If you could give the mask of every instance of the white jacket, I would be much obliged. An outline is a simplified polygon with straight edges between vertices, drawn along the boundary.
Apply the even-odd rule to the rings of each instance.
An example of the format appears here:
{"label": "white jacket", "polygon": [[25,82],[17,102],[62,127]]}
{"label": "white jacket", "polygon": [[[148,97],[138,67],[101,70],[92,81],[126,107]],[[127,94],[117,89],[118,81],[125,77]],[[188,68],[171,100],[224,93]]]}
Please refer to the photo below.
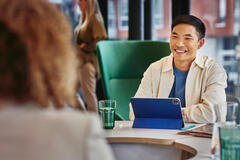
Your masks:
{"label": "white jacket", "polygon": [[1,130],[0,135],[0,151],[1,159],[8,160],[94,160],[99,159],[110,160],[114,160],[113,154],[104,137],[104,133],[101,127],[100,119],[94,114],[63,110],[59,111],[53,110],[46,110],[46,111],[30,108],[14,107],[16,108],[1,109],[0,114],[0,126]]}
{"label": "white jacket", "polygon": [[[186,108],[183,108],[187,116],[188,122],[205,123],[212,123],[216,121],[225,121],[226,113],[226,98],[225,89],[227,85],[226,79],[227,79],[226,73],[222,66],[220,65],[212,59],[206,56],[202,56],[202,55],[198,53],[190,68],[187,76],[185,90],[185,94]],[[160,60],[156,62],[152,63],[146,71],[135,96],[141,98],[167,98],[169,95],[171,90],[174,83],[173,62],[173,55],[165,57]],[[131,105],[130,106],[130,119],[133,120],[134,116]]]}

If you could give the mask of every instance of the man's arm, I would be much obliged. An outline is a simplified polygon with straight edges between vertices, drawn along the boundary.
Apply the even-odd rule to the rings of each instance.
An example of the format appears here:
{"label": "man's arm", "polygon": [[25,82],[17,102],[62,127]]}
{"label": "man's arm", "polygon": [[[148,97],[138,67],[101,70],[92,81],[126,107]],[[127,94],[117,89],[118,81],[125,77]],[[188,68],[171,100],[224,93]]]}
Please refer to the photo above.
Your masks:
{"label": "man's arm", "polygon": [[200,101],[199,103],[183,109],[183,116],[185,116],[187,122],[208,123],[213,123],[216,121],[225,121],[226,113],[226,98],[225,89],[227,85],[227,81],[226,83],[227,77],[225,71],[219,64],[215,63],[214,65],[210,66],[208,72],[206,76],[207,76],[206,84],[202,84],[202,87],[206,87],[205,88],[201,94]]}

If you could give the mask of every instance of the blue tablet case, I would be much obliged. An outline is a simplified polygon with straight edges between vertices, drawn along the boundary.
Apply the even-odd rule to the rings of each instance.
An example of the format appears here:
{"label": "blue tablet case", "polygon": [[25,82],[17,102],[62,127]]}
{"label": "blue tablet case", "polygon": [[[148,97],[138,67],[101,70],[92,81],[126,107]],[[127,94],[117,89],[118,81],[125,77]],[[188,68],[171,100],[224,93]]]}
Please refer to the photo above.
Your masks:
{"label": "blue tablet case", "polygon": [[145,128],[164,129],[180,129],[184,127],[184,123],[181,110],[181,106],[180,99],[176,98],[131,98],[131,102],[135,116],[135,119],[133,124],[133,128]]}

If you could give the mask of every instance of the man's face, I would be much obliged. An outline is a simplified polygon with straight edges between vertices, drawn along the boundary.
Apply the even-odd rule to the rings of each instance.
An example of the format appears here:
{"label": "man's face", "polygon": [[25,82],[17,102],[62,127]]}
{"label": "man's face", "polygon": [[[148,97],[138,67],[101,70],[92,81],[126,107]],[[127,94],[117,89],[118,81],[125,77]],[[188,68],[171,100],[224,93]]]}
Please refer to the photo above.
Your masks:
{"label": "man's face", "polygon": [[196,30],[194,26],[187,24],[177,24],[173,29],[170,38],[170,46],[171,52],[172,52],[174,57],[174,61],[182,62],[181,61],[192,63],[192,62],[196,57],[196,53],[198,49],[200,49],[204,42],[204,40],[203,38],[199,40],[199,34]]}

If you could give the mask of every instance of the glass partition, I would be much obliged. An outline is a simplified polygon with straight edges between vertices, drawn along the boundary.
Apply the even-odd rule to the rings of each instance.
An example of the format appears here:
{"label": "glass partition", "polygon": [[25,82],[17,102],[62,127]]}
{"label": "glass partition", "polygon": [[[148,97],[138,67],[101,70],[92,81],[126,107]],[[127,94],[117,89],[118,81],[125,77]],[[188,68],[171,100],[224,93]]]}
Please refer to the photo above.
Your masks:
{"label": "glass partition", "polygon": [[239,0],[191,0],[191,14],[196,16],[200,18],[204,21],[207,30],[206,33],[206,38],[205,45],[198,51],[213,58],[223,65],[227,73],[228,77],[228,86],[226,90],[226,94],[234,95],[240,98],[240,67],[238,67],[240,63],[240,41],[239,37],[240,29],[240,5]]}

